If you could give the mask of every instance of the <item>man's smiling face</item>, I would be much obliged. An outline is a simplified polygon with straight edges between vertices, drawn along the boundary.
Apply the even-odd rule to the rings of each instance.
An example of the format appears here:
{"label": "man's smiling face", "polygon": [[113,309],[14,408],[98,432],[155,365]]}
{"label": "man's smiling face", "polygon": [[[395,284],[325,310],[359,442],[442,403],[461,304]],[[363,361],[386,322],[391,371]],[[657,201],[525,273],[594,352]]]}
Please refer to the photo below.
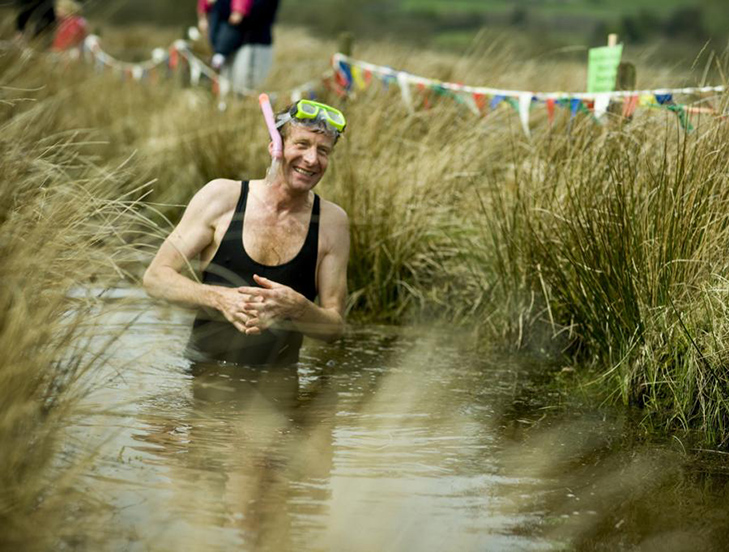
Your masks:
{"label": "man's smiling face", "polygon": [[282,171],[285,182],[295,191],[309,191],[319,182],[327,169],[329,157],[333,149],[335,140],[333,136],[321,132],[317,132],[300,125],[292,125],[284,143]]}

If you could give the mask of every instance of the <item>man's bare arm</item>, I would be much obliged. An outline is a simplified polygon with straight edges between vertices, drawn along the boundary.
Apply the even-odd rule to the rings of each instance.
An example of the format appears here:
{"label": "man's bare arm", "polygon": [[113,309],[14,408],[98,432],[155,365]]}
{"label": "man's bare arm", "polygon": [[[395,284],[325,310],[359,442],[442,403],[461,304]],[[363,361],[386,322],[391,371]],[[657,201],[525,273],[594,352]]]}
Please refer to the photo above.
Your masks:
{"label": "man's bare arm", "polygon": [[235,288],[208,285],[197,282],[184,275],[185,270],[190,269],[190,261],[197,258],[203,250],[213,243],[216,221],[226,209],[220,199],[227,192],[225,180],[211,181],[197,193],[190,202],[180,222],[163,244],[144,275],[143,284],[149,295],[187,307],[196,308],[203,307],[218,310],[243,333],[245,329],[245,322],[249,319],[242,309],[242,298]]}

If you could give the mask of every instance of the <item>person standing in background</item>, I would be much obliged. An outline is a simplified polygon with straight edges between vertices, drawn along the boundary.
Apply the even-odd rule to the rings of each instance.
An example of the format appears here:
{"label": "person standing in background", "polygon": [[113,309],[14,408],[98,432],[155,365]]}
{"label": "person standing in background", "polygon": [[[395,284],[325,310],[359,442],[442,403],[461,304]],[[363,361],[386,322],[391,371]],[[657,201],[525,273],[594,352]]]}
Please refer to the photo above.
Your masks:
{"label": "person standing in background", "polygon": [[58,0],[55,11],[58,19],[58,23],[54,39],[51,50],[55,52],[67,51],[81,46],[88,33],[88,25],[86,19],[81,16],[82,5],[74,0]]}
{"label": "person standing in background", "polygon": [[280,0],[198,0],[198,25],[202,33],[208,33],[214,53],[212,64],[230,84],[232,91],[243,94],[256,90],[261,86],[267,77],[273,61],[273,37],[272,30]]}
{"label": "person standing in background", "polygon": [[263,84],[271,69],[273,58],[273,34],[272,29],[279,5],[279,0],[253,0],[250,11],[240,26],[243,44],[229,61],[223,67],[221,74],[230,80],[233,90],[240,93],[244,93],[256,90]]}
{"label": "person standing in background", "polygon": [[30,39],[45,36],[51,31],[56,19],[53,4],[53,0],[16,0],[16,6],[18,10],[16,21],[16,28],[17,32],[16,36],[17,40]]}
{"label": "person standing in background", "polygon": [[197,10],[198,14],[198,27],[203,34],[207,34],[209,41],[214,52],[211,63],[215,69],[220,69],[230,55],[235,53],[243,44],[243,38],[240,25],[251,9],[253,0],[198,0]]}

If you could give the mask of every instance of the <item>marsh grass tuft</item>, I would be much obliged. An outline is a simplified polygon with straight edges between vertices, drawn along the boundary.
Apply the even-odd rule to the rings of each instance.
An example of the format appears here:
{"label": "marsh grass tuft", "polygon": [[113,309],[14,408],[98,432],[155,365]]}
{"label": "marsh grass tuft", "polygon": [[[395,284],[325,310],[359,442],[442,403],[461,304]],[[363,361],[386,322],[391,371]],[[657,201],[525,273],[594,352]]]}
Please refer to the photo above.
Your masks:
{"label": "marsh grass tuft", "polygon": [[[706,122],[699,131],[687,135],[669,118],[661,129],[653,120],[636,123],[629,128],[606,133],[597,139],[583,132],[572,134],[568,148],[550,146],[537,154],[550,169],[543,175],[521,172],[517,191],[507,199],[509,217],[504,216],[503,195],[495,195],[497,210],[483,212],[490,246],[495,243],[499,282],[523,282],[524,288],[539,291],[548,300],[550,323],[572,335],[567,352],[592,370],[589,378],[600,385],[604,394],[626,403],[639,404],[657,416],[652,421],[670,428],[699,428],[706,439],[716,444],[727,444],[727,401],[725,319],[720,314],[721,288],[716,286],[726,275],[729,219],[727,209],[727,127],[719,120]],[[513,228],[522,229],[514,254]]]}

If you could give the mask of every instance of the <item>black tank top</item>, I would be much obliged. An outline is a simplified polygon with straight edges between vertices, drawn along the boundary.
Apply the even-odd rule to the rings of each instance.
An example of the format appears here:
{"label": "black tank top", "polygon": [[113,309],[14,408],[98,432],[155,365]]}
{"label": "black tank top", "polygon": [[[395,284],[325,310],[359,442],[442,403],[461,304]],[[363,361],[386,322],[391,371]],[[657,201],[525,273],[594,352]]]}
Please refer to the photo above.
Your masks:
{"label": "black tank top", "polygon": [[[249,189],[248,180],[241,184],[241,194],[231,221],[218,249],[202,276],[202,283],[229,287],[258,286],[252,278],[255,274],[292,288],[311,301],[315,301],[317,295],[315,278],[317,265],[320,199],[316,193],[308,230],[303,246],[292,260],[280,265],[270,266],[261,264],[252,259],[245,250],[243,243],[243,227]],[[262,364],[290,364],[298,361],[299,351],[303,338],[301,333],[289,330],[269,329],[258,335],[247,335],[240,332],[220,314],[200,311],[195,319],[188,349],[195,360],[217,360],[251,365]]]}

